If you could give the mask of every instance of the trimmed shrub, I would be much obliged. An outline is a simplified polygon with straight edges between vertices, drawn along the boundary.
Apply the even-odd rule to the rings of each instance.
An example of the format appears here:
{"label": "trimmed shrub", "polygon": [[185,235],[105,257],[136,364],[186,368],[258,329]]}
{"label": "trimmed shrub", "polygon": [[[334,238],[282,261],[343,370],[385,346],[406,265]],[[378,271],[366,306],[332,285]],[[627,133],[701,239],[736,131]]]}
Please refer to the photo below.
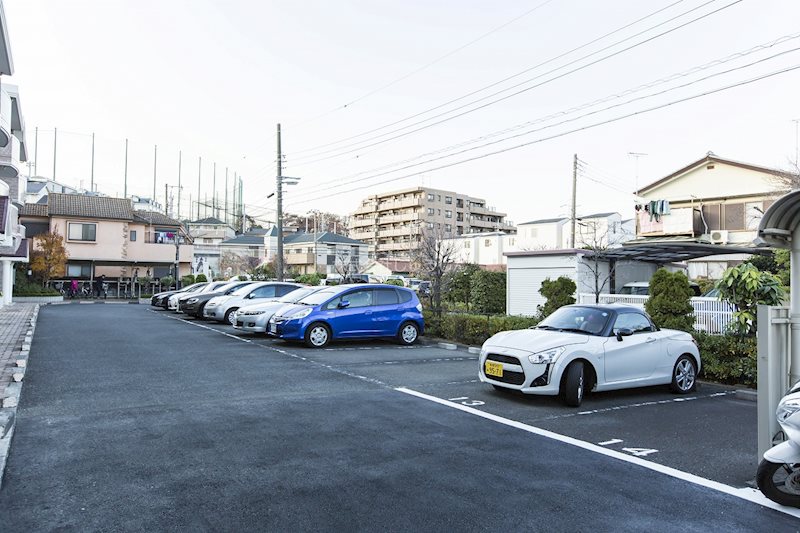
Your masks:
{"label": "trimmed shrub", "polygon": [[294,280],[299,283],[315,286],[319,285],[322,278],[319,274],[315,273],[308,274],[301,274],[294,277]]}
{"label": "trimmed shrub", "polygon": [[160,283],[162,287],[162,290],[169,290],[169,288],[173,285],[175,280],[170,276],[164,276],[160,278]]}
{"label": "trimmed shrub", "polygon": [[403,281],[398,279],[389,279],[384,283],[388,284],[403,287],[404,285]]}
{"label": "trimmed shrub", "polygon": [[739,384],[753,387],[757,386],[757,341],[755,337],[744,337],[737,335],[728,335],[718,336],[701,333],[696,333],[695,337],[698,342],[701,356],[702,367],[699,378],[726,384]]}
{"label": "trimmed shrub", "polygon": [[691,288],[687,277],[681,272],[671,273],[663,268],[656,271],[649,283],[649,297],[645,304],[645,309],[658,327],[693,332],[694,321],[693,310],[690,300],[694,293]]}
{"label": "trimmed shrub", "polygon": [[[446,277],[444,281],[446,290],[444,297],[447,301],[453,304],[462,304],[464,309],[470,310],[471,296],[473,277],[476,272],[482,269],[476,264],[465,264],[460,266]],[[462,306],[456,306],[461,308]]]}
{"label": "trimmed shrub", "polygon": [[576,301],[574,297],[577,287],[573,280],[565,276],[561,276],[555,280],[545,279],[542,283],[539,293],[547,299],[546,304],[538,306],[537,310],[539,319],[544,319],[557,309],[563,306],[574,304]]}
{"label": "trimmed shrub", "polygon": [[505,272],[493,272],[482,270],[478,270],[473,273],[471,281],[471,298],[474,311],[481,313],[504,313],[506,306],[506,276]]}
{"label": "trimmed shrub", "polygon": [[196,280],[195,276],[190,274],[188,275],[182,276],[181,279],[182,286],[187,286],[193,284],[200,280]]}
{"label": "trimmed shrub", "polygon": [[57,290],[50,287],[44,287],[37,283],[30,283],[26,281],[20,281],[18,277],[17,282],[13,287],[12,296],[18,296],[22,297],[27,296],[59,296],[62,294]]}
{"label": "trimmed shrub", "polygon": [[203,274],[199,274],[195,277],[194,281],[197,282],[208,282],[208,281],[207,277]]}
{"label": "trimmed shrub", "polygon": [[495,316],[452,313],[446,313],[437,318],[432,311],[424,310],[426,334],[435,337],[443,338],[451,341],[469,345],[480,346],[491,336],[501,331],[523,329],[536,325],[539,321],[535,318],[511,316]]}

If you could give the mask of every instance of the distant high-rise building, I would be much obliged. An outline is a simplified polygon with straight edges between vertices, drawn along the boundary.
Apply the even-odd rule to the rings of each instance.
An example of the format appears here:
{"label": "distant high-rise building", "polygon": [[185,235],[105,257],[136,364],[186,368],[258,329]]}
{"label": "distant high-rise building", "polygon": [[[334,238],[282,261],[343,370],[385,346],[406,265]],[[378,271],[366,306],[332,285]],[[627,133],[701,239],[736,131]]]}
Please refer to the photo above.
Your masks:
{"label": "distant high-rise building", "polygon": [[425,229],[435,229],[444,237],[461,235],[467,233],[500,231],[512,233],[516,229],[505,219],[506,214],[487,206],[485,200],[454,192],[419,186],[412,188],[379,194],[367,197],[349,219],[349,236],[369,244],[369,258],[409,257],[418,244]]}

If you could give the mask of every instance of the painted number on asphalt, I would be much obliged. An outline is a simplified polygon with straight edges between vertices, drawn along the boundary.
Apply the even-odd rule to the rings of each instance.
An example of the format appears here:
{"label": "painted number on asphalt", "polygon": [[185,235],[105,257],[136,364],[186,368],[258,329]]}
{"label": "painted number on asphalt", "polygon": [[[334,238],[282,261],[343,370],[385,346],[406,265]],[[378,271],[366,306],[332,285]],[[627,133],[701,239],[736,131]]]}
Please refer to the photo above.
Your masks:
{"label": "painted number on asphalt", "polygon": [[457,397],[455,398],[451,398],[447,401],[455,401],[459,402],[463,405],[468,406],[476,406],[485,405],[485,402],[478,400],[471,400],[467,397]]}
{"label": "painted number on asphalt", "polygon": [[[626,447],[621,449],[634,456],[639,457],[644,457],[659,452],[655,449],[640,448]],[[622,439],[615,439],[617,438],[597,443],[601,446],[607,446],[624,442]]]}

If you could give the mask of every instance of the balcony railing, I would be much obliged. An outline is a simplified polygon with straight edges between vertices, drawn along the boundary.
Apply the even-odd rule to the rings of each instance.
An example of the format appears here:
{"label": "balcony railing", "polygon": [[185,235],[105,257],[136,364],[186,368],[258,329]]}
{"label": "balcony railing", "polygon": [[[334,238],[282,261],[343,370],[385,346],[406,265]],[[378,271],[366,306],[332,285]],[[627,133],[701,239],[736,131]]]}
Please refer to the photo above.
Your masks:
{"label": "balcony railing", "polygon": [[314,264],[314,254],[310,253],[294,253],[292,254],[287,254],[286,256],[287,264],[293,265],[304,264],[302,265],[310,264]]}

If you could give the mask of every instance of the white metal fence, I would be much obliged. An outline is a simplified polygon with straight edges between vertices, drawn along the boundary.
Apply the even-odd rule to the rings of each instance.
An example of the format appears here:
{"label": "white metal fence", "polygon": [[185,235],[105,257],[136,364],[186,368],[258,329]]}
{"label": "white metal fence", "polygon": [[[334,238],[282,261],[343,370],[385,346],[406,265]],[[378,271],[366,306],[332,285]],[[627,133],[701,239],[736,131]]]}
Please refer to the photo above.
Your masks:
{"label": "white metal fence", "polygon": [[[724,333],[732,319],[733,307],[727,301],[706,297],[694,297],[690,300],[694,309],[695,325],[696,330],[719,336]],[[599,297],[599,303],[620,303],[632,305],[643,309],[648,296],[637,295],[602,294]],[[577,303],[595,303],[595,294],[580,293]]]}

